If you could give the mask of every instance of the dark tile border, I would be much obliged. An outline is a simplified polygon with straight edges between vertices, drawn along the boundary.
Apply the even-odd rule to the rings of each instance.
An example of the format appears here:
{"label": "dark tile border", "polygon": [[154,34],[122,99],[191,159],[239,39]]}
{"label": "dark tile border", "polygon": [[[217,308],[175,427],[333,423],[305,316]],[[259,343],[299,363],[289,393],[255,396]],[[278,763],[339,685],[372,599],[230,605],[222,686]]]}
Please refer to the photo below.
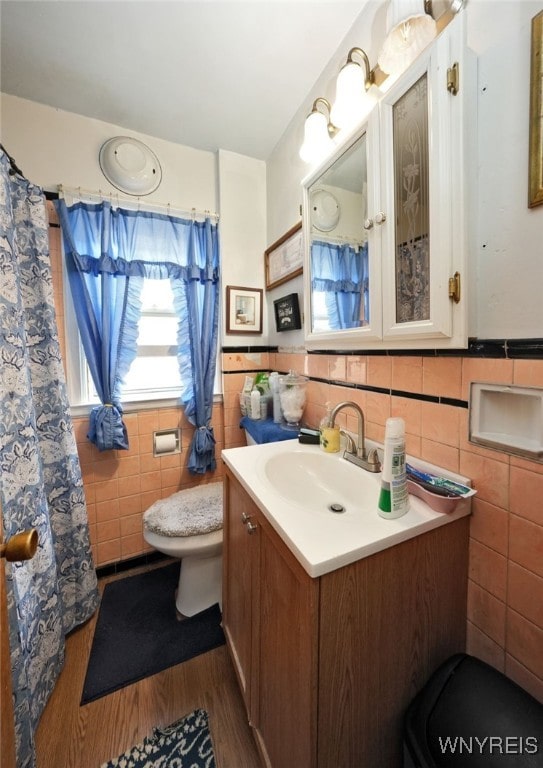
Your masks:
{"label": "dark tile border", "polygon": [[516,339],[506,341],[506,357],[512,359],[543,359],[543,339]]}
{"label": "dark tile border", "polygon": [[[543,338],[513,339],[484,339],[470,338],[467,348],[441,349],[381,349],[377,350],[369,349],[346,350],[333,348],[322,350],[307,350],[304,354],[313,355],[372,356],[385,356],[392,357],[409,356],[432,357],[456,357],[506,359],[543,359]],[[222,347],[223,353],[277,352],[278,346],[250,346]]]}
{"label": "dark tile border", "polygon": [[543,357],[543,339],[516,340],[509,342],[503,339],[493,340],[470,339],[467,348],[427,349],[411,349],[405,348],[399,349],[371,350],[373,349],[347,350],[332,349],[307,351],[307,354],[322,355],[371,356],[387,356],[392,357],[409,356],[432,357],[469,357],[502,358],[508,357],[507,350],[509,345],[514,345],[521,350],[523,343],[526,349],[533,351],[539,351],[539,356]]}
{"label": "dark tile border", "polygon": [[241,353],[268,352],[278,352],[278,346],[257,345],[245,346],[240,345],[238,346],[222,346],[220,351],[224,354]]}
{"label": "dark tile border", "polygon": [[332,380],[316,377],[308,377],[312,381],[337,386],[346,389],[352,389],[370,392],[392,396],[439,404],[443,404],[467,409],[469,405],[468,401],[440,396],[407,391],[398,390],[350,382],[346,382],[337,380]]}
{"label": "dark tile border", "polygon": [[114,575],[131,569],[155,563],[164,560],[170,559],[169,556],[157,551],[156,551],[125,560],[97,567],[96,571],[98,578]]}

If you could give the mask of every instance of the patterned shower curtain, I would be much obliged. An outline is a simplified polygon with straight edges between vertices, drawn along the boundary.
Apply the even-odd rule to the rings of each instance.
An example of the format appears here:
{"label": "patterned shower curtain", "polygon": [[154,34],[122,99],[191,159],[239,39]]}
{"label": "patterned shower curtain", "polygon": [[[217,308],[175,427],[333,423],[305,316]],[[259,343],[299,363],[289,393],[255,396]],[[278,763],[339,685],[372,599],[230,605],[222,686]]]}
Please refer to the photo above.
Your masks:
{"label": "patterned shower curtain", "polygon": [[34,731],[63,663],[65,634],[90,617],[98,604],[97,580],[90,549],[87,513],[73,427],[69,411],[54,309],[45,202],[41,189],[26,181],[3,149],[0,153],[0,494],[5,539],[32,526],[37,529],[39,540],[38,551],[31,561],[7,564],[6,573],[18,768],[35,766]]}

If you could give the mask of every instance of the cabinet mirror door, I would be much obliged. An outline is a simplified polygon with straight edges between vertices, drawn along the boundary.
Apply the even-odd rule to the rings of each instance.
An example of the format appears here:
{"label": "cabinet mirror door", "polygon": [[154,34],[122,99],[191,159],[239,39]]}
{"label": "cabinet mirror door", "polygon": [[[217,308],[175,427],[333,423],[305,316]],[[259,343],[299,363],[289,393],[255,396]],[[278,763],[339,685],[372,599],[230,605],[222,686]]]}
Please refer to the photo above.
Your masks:
{"label": "cabinet mirror door", "polygon": [[377,338],[380,331],[380,311],[374,305],[373,297],[380,287],[380,269],[376,262],[375,246],[374,185],[371,151],[375,152],[368,123],[353,139],[304,189],[306,219],[308,280],[309,308],[306,304],[306,316],[310,317],[310,339],[333,337],[335,343],[354,335]]}

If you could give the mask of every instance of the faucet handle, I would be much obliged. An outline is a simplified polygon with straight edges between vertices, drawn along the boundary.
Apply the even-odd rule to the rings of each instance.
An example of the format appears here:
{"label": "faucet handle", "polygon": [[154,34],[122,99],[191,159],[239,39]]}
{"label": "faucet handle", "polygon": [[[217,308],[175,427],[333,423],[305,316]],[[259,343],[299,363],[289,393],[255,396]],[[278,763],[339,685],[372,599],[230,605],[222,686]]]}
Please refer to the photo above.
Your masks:
{"label": "faucet handle", "polygon": [[380,471],[381,464],[379,458],[377,449],[373,447],[368,453],[368,459],[367,457],[368,464],[376,467],[375,471]]}
{"label": "faucet handle", "polygon": [[347,444],[347,452],[355,454],[356,452],[356,444],[354,440],[350,434],[344,429],[340,429],[340,435],[343,435],[345,437]]}

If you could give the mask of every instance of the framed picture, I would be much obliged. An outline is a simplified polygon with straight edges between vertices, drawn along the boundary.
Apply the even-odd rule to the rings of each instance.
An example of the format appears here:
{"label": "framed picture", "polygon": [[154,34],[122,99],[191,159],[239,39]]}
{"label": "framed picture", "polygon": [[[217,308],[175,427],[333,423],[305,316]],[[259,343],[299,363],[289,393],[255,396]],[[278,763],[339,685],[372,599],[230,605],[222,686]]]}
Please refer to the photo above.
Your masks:
{"label": "framed picture", "polygon": [[286,331],[298,329],[302,328],[301,320],[298,297],[298,293],[293,293],[274,301],[274,308],[276,327],[277,331]]}
{"label": "framed picture", "polygon": [[226,286],[226,334],[262,334],[262,307],[263,289],[257,289],[235,286]]}
{"label": "framed picture", "polygon": [[303,253],[302,224],[300,221],[265,251],[265,271],[266,289],[269,290],[302,273],[303,269]]}
{"label": "framed picture", "polygon": [[543,203],[543,10],[532,19],[531,54],[530,94],[530,138],[529,161],[529,198],[528,203],[529,207],[534,207]]}

